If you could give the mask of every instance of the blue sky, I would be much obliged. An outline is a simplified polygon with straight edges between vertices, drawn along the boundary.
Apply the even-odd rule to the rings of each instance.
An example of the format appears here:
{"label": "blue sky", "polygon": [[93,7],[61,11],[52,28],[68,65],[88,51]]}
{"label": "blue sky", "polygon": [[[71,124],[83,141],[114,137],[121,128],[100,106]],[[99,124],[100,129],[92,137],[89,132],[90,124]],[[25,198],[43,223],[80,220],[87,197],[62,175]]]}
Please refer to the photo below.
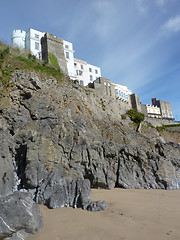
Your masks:
{"label": "blue sky", "polygon": [[11,33],[13,29],[19,29],[27,31],[30,27],[41,31],[51,33],[73,43],[75,53],[75,57],[86,61],[91,64],[101,67],[102,76],[109,79],[113,82],[128,86],[134,92],[138,94],[142,103],[150,104],[152,96],[165,101],[171,102],[174,116],[176,120],[180,120],[180,0],[79,0],[34,0],[30,1],[24,0],[7,0],[1,2],[0,30],[1,29],[0,39],[11,45]]}

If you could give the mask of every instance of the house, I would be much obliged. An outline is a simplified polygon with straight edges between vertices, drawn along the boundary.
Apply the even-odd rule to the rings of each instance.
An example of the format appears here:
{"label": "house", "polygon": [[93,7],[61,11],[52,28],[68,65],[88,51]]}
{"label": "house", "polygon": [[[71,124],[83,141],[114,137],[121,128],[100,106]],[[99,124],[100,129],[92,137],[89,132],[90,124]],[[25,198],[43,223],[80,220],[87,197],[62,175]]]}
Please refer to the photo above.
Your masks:
{"label": "house", "polygon": [[132,91],[127,88],[129,87],[118,84],[113,84],[115,88],[115,97],[123,101],[128,103],[130,100],[129,98],[131,97],[129,97],[132,93]]}
{"label": "house", "polygon": [[99,67],[92,65],[89,64],[85,61],[83,61],[78,59],[74,59],[74,63],[75,73],[76,79],[79,81],[80,85],[86,86],[90,83],[91,83],[98,78],[101,77],[101,71]]}
{"label": "house", "polygon": [[18,47],[24,49],[30,50],[32,54],[36,56],[37,58],[42,59],[41,43],[41,39],[44,35],[46,33],[38,31],[31,28],[26,32],[21,30],[15,30],[12,32],[12,36],[11,41],[12,39],[12,44],[14,47]]}
{"label": "house", "polygon": [[160,100],[156,100],[156,98],[152,98],[152,105],[155,106],[159,107],[161,112],[161,115],[163,119],[174,120],[172,111],[171,104],[168,102]]}
{"label": "house", "polygon": [[[53,35],[48,33],[38,31],[34,29],[30,28],[27,32],[20,30],[14,30],[12,33],[12,44],[14,47],[18,47],[22,49],[26,49],[28,50],[39,59],[49,62],[48,52],[50,48],[52,53],[57,57],[58,57],[58,61],[62,70],[66,74],[73,80],[77,79],[80,85],[87,86],[89,82],[93,82],[95,80],[99,77],[101,77],[101,69],[98,67],[87,63],[87,62],[80,60],[74,58],[74,52],[72,43],[64,40]],[[66,68],[64,65],[64,56],[66,62]],[[61,45],[62,45],[64,53],[62,51]],[[63,55],[63,56],[60,56],[60,52]],[[48,41],[48,43],[45,42]],[[43,42],[43,47],[42,45]]]}
{"label": "house", "polygon": [[145,116],[152,118],[157,118],[161,119],[162,117],[161,116],[161,112],[159,107],[152,105],[146,105],[148,104],[144,105],[146,109],[147,113],[147,116],[145,113]]}

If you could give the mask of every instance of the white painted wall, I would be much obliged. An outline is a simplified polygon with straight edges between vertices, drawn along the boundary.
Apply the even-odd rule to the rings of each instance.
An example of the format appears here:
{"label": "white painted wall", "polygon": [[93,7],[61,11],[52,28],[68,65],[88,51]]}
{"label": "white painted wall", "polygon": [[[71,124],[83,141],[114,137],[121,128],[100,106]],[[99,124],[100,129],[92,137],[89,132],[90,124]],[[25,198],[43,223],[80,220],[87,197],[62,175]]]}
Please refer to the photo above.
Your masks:
{"label": "white painted wall", "polygon": [[147,112],[149,117],[152,117],[161,118],[161,112],[159,107],[151,105],[146,105]]}
{"label": "white painted wall", "polygon": [[18,47],[22,49],[26,48],[25,47],[25,44],[26,32],[21,30],[13,30],[11,38],[12,44],[14,47]]}
{"label": "white painted wall", "polygon": [[67,64],[68,74],[71,79],[75,80],[75,75],[74,60],[74,55],[73,44],[67,41],[63,40],[64,53],[66,60]]}
{"label": "white painted wall", "polygon": [[41,43],[41,39],[44,35],[46,33],[38,31],[31,28],[30,28],[26,34],[26,49],[30,50],[32,54],[36,56],[37,58],[42,59],[42,54]]}
{"label": "white painted wall", "polygon": [[124,102],[129,102],[129,95],[133,94],[132,93],[132,91],[128,89],[128,87],[123,85],[117,84],[113,84],[115,87],[115,96],[121,100],[126,101]]}
{"label": "white painted wall", "polygon": [[87,86],[89,82],[88,79],[89,75],[88,77],[88,72],[87,63],[88,62],[77,59],[74,59],[74,65],[75,73],[75,77],[79,82],[80,85]]}
{"label": "white painted wall", "polygon": [[91,82],[95,81],[97,78],[101,77],[101,69],[99,67],[89,64],[87,64],[88,72],[88,80],[87,81],[88,83]]}

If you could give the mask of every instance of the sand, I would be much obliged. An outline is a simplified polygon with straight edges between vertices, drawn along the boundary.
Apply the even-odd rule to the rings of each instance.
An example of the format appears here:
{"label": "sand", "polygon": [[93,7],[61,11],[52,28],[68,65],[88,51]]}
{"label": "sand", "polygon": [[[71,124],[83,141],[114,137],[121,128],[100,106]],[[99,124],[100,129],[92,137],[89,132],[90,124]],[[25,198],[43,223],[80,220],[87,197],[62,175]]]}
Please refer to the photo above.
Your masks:
{"label": "sand", "polygon": [[105,211],[99,212],[92,212],[84,211],[80,209],[64,208],[49,210],[44,206],[40,206],[43,215],[44,225],[43,229],[33,236],[28,239],[31,240],[167,240],[180,240],[180,190],[136,190],[115,189],[111,190],[92,190],[92,200],[104,200],[108,203],[108,207]]}

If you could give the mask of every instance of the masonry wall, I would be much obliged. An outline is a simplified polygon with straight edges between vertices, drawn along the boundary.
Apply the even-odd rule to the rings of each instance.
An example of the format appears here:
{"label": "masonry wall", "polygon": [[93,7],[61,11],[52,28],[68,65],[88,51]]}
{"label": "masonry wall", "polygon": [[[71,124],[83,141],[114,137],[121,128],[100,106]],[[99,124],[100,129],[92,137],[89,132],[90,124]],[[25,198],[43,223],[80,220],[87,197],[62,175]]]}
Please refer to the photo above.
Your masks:
{"label": "masonry wall", "polygon": [[57,59],[61,70],[62,70],[64,74],[68,75],[67,65],[64,53],[63,40],[59,38],[52,35],[53,34],[46,33],[44,37],[41,39],[42,51],[42,59],[45,61],[49,62],[49,53],[51,53],[56,56]]}
{"label": "masonry wall", "polygon": [[175,122],[172,120],[161,119],[153,118],[146,117],[145,120],[146,121],[150,123],[155,127],[165,125],[177,124],[177,122]]}
{"label": "masonry wall", "polygon": [[105,78],[99,77],[98,79],[94,81],[93,85],[95,89],[99,91],[100,94],[105,95],[111,96],[114,100],[115,98],[115,87],[111,82],[110,80]]}
{"label": "masonry wall", "polygon": [[138,95],[137,94],[134,94],[130,95],[131,104],[132,108],[140,112],[142,112],[142,110],[140,100]]}

